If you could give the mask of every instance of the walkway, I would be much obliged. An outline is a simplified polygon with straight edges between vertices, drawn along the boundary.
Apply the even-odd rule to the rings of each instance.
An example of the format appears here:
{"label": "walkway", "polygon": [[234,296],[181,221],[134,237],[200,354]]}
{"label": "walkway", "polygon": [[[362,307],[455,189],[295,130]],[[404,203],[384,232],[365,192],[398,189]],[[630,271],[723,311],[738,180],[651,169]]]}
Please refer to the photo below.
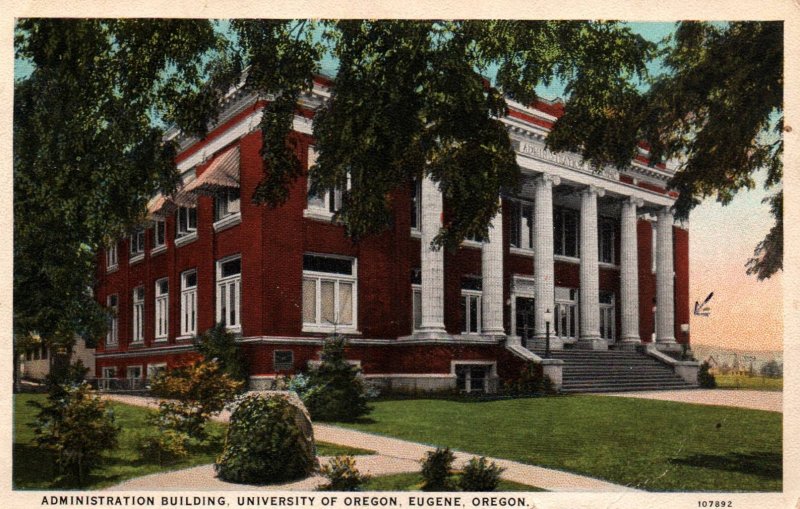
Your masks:
{"label": "walkway", "polygon": [[[434,448],[423,444],[346,429],[324,424],[314,424],[315,440],[376,451],[376,455],[356,457],[356,465],[361,472],[376,476],[405,472],[416,472],[420,470],[419,459]],[[277,490],[312,490],[324,482],[324,478],[316,476],[291,484],[264,486],[247,486],[223,482],[215,477],[212,464],[183,470],[151,475],[129,480],[109,489],[118,490],[187,489],[241,490],[246,489]],[[504,479],[556,492],[624,492],[637,490],[586,476],[515,462],[503,459],[487,458],[506,470],[501,474]],[[113,394],[106,394],[105,398],[133,405],[153,407],[157,406],[157,399]],[[467,453],[456,452],[456,467],[459,467],[475,455]],[[230,413],[224,412],[215,419],[226,423]]]}
{"label": "walkway", "polygon": [[598,393],[594,395],[651,399],[686,403],[721,406],[725,406],[779,412],[783,412],[783,395],[781,391],[772,391],[713,389],[698,389],[694,390],[662,391],[621,392],[615,393]]}

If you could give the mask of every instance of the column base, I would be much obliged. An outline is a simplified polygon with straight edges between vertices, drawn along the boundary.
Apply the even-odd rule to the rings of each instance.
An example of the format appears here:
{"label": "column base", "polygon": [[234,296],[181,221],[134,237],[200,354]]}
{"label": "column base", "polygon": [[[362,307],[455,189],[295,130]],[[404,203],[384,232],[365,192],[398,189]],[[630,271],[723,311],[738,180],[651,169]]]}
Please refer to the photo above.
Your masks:
{"label": "column base", "polygon": [[422,329],[415,331],[410,337],[411,339],[418,340],[451,340],[453,339],[451,335],[447,333],[445,329],[441,328],[430,328],[426,329]]}
{"label": "column base", "polygon": [[506,340],[506,333],[502,330],[497,331],[484,331],[480,334],[485,339],[493,341],[500,342]]}
{"label": "column base", "polygon": [[619,350],[634,351],[641,347],[642,343],[640,339],[636,338],[631,338],[629,339],[624,339],[619,341],[614,345],[614,349]]}
{"label": "column base", "polygon": [[605,339],[597,338],[580,338],[577,342],[576,347],[577,349],[588,350],[608,350],[608,344]]}
{"label": "column base", "polygon": [[[536,338],[527,340],[526,348],[530,350],[546,350],[547,342],[545,338]],[[564,350],[564,343],[563,339],[555,337],[550,337],[550,350]]]}
{"label": "column base", "polygon": [[682,352],[683,350],[682,345],[674,341],[665,341],[661,342],[657,341],[655,344],[655,348],[660,351],[665,352]]}

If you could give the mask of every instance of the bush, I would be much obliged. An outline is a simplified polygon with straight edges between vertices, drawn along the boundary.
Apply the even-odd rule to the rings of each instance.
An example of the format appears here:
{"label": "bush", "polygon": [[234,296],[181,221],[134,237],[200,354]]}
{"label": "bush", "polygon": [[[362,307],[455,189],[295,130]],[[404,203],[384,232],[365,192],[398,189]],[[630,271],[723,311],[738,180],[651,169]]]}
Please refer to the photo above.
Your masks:
{"label": "bush", "polygon": [[36,436],[35,441],[39,447],[52,451],[56,456],[56,463],[62,474],[76,475],[78,483],[82,485],[87,473],[101,462],[101,453],[116,446],[119,429],[115,426],[113,414],[108,408],[108,404],[92,393],[89,384],[63,387],[61,391],[51,393],[45,404],[31,403],[39,409],[36,421],[33,425]]}
{"label": "bush", "polygon": [[710,367],[709,363],[704,361],[699,367],[698,378],[698,382],[700,387],[707,388],[716,388],[717,384],[714,375],[709,372]]}
{"label": "bush", "polygon": [[286,482],[306,477],[312,473],[317,465],[311,423],[302,408],[293,403],[284,395],[249,394],[241,397],[232,414],[226,436],[224,448],[215,465],[219,477],[225,481],[250,484],[266,484]]}
{"label": "bush", "polygon": [[313,419],[321,421],[338,421],[351,422],[370,412],[371,408],[367,404],[366,392],[363,380],[359,377],[360,369],[348,363],[344,358],[345,340],[342,336],[335,336],[326,340],[322,353],[322,361],[320,366],[310,371],[305,392],[301,396]]}
{"label": "bush", "polygon": [[503,391],[506,395],[511,396],[552,395],[556,393],[555,387],[550,377],[543,374],[541,367],[529,362],[521,371],[518,378],[506,382],[503,387]]}
{"label": "bush", "polygon": [[455,458],[454,455],[449,448],[438,448],[434,451],[427,452],[425,457],[421,461],[423,482],[422,491],[453,491],[455,488],[455,484],[452,479],[452,464]]}
{"label": "bush", "polygon": [[219,365],[222,372],[227,374],[234,380],[243,382],[242,389],[244,389],[248,376],[247,365],[241,347],[236,342],[235,335],[228,331],[224,324],[220,323],[214,327],[205,332],[195,343],[197,349],[203,356],[207,360],[215,360]]}
{"label": "bush", "polygon": [[479,458],[472,458],[464,469],[459,481],[459,486],[463,491],[478,492],[495,491],[500,483],[500,474],[505,470],[497,466],[494,462],[488,463],[485,457]]}
{"label": "bush", "polygon": [[188,446],[191,439],[186,433],[172,429],[159,429],[157,433],[153,435],[145,435],[141,437],[138,442],[138,448],[143,458],[156,460],[160,466],[186,458],[189,454]]}
{"label": "bush", "polygon": [[321,491],[360,491],[362,484],[369,480],[369,476],[361,474],[355,466],[355,459],[351,456],[337,456],[330,459],[328,464],[323,466],[320,473],[330,481],[318,489]]}
{"label": "bush", "polygon": [[206,437],[205,426],[210,416],[220,413],[242,388],[243,383],[232,379],[228,374],[222,372],[218,362],[206,360],[156,376],[150,388],[155,395],[170,400],[159,402],[160,427],[185,433],[200,440]]}

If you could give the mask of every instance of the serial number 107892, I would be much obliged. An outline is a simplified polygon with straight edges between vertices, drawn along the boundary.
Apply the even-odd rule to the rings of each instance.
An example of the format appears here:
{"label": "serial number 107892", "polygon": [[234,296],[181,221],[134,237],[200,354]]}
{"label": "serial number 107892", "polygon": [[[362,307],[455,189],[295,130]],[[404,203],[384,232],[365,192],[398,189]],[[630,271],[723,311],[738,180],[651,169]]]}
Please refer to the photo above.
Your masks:
{"label": "serial number 107892", "polygon": [[734,503],[730,500],[698,500],[698,507],[703,508],[732,508]]}

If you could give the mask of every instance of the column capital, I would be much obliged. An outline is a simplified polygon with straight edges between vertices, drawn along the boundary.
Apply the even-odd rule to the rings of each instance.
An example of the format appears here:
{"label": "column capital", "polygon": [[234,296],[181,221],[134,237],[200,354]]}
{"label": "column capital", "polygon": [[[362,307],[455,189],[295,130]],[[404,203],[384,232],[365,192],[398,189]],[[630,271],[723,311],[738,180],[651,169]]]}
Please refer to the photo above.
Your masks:
{"label": "column capital", "polygon": [[545,173],[542,173],[535,178],[535,183],[544,183],[542,184],[550,183],[555,186],[559,186],[561,179],[559,176]]}
{"label": "column capital", "polygon": [[666,218],[668,215],[671,219],[674,215],[672,211],[670,206],[665,206],[660,208],[656,211],[656,216],[660,221],[662,217]]}
{"label": "column capital", "polygon": [[624,198],[623,197],[622,203],[631,205],[637,208],[643,207],[644,203],[644,199],[633,196],[628,196]]}
{"label": "column capital", "polygon": [[594,185],[588,185],[582,189],[581,189],[580,193],[583,197],[583,195],[596,195],[599,197],[603,197],[605,194],[605,189]]}

